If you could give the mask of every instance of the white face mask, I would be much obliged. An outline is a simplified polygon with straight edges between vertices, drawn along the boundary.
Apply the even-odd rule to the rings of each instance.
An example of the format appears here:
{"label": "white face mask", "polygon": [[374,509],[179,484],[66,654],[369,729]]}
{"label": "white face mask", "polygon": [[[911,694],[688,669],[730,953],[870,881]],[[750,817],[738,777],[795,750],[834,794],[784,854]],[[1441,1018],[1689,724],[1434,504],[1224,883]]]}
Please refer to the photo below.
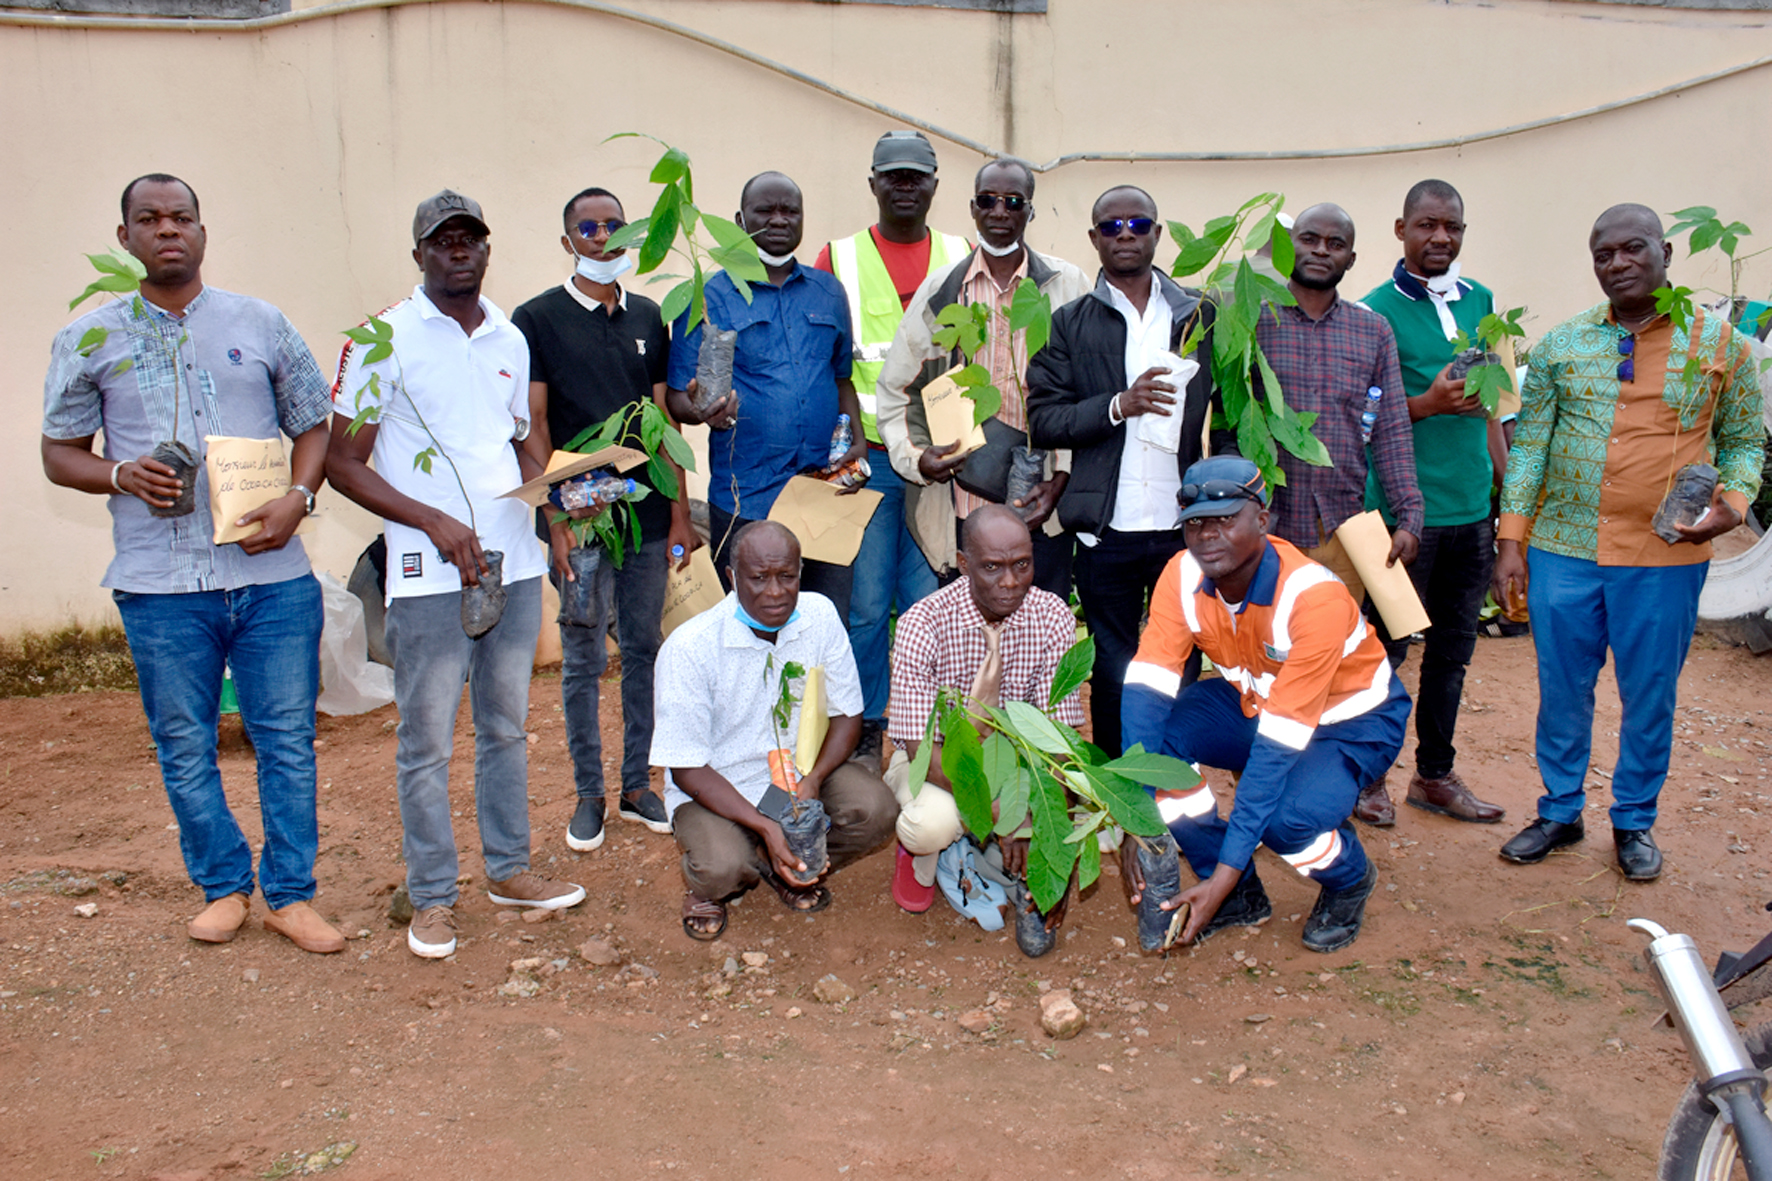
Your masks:
{"label": "white face mask", "polygon": [[594,284],[607,285],[613,284],[620,276],[633,269],[632,255],[625,251],[615,258],[600,260],[580,255],[576,256],[576,273]]}
{"label": "white face mask", "polygon": [[999,258],[1011,256],[1023,248],[1023,244],[1019,239],[1006,247],[999,248],[993,246],[981,236],[978,242],[979,247],[988,255]]}
{"label": "white face mask", "polygon": [[795,256],[791,253],[781,256],[773,255],[759,248],[759,257],[766,265],[774,267],[784,267],[793,261]]}

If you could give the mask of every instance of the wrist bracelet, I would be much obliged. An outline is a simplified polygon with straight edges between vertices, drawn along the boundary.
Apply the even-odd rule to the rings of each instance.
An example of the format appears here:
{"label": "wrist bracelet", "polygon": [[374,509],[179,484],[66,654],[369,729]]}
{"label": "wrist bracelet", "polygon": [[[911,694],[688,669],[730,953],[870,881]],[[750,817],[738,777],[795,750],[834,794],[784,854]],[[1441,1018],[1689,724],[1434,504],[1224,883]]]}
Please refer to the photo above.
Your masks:
{"label": "wrist bracelet", "polygon": [[111,485],[116,492],[120,494],[124,493],[119,481],[120,470],[125,466],[128,461],[118,461],[113,467],[110,474],[110,481]]}

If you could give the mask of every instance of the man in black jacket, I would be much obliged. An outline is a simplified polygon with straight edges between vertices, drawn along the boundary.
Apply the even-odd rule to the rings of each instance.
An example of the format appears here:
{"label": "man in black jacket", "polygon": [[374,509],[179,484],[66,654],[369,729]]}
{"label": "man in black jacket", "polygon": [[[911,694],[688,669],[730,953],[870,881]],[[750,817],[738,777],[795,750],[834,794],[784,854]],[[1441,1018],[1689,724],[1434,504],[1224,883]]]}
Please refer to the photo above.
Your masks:
{"label": "man in black jacket", "polygon": [[[1057,506],[1060,520],[1081,542],[1075,561],[1075,585],[1097,650],[1090,692],[1094,742],[1112,755],[1121,753],[1121,688],[1148,597],[1166,563],[1185,546],[1176,518],[1182,472],[1201,457],[1203,432],[1211,400],[1209,367],[1195,369],[1179,393],[1164,353],[1178,353],[1196,326],[1211,327],[1211,308],[1196,291],[1180,287],[1152,266],[1162,230],[1154,200],[1139,187],[1121,186],[1108,190],[1094,203],[1089,234],[1102,266],[1094,291],[1055,312],[1051,340],[1028,364],[1029,433],[1032,446],[1072,450],[1072,476]],[[1140,416],[1180,417],[1179,440],[1174,451],[1145,437],[1163,433],[1138,430]],[[1190,355],[1209,359],[1212,345],[1207,333]],[[1198,670],[1197,653],[1188,667],[1189,682]]]}

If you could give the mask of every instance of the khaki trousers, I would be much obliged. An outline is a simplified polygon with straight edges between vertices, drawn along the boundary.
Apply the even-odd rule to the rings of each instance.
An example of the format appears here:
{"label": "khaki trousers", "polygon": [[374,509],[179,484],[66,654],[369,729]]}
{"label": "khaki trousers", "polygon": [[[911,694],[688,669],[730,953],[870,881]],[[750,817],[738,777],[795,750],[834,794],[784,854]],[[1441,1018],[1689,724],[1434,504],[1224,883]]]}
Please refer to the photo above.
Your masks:
{"label": "khaki trousers", "polygon": [[896,829],[899,842],[912,857],[916,880],[924,886],[934,885],[937,855],[964,834],[964,828],[951,792],[926,781],[914,797],[909,783],[910,759],[903,749],[895,749],[885,774],[885,783],[892,791],[899,805]]}

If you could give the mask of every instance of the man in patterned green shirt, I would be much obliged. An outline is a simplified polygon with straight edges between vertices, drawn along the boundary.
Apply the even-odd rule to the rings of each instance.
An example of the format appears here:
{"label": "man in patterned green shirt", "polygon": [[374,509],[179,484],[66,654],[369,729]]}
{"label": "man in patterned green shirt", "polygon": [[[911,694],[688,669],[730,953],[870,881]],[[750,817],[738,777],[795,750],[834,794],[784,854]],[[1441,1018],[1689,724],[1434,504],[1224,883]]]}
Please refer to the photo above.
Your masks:
{"label": "man in patterned green shirt", "polygon": [[[1723,320],[1700,312],[1687,327],[1675,324],[1655,306],[1672,250],[1652,209],[1622,204],[1602,213],[1589,238],[1595,276],[1609,300],[1553,328],[1533,349],[1502,499],[1494,586],[1500,603],[1524,590],[1533,622],[1540,690],[1536,749],[1545,789],[1535,821],[1501,848],[1503,859],[1529,865],[1582,838],[1595,683],[1610,648],[1623,709],[1610,815],[1620,867],[1631,881],[1654,880],[1662,859],[1650,833],[1670,758],[1677,683],[1696,623],[1697,601],[1711,554],[1710,540],[1740,524],[1759,486],[1764,444],[1758,372],[1746,344]],[[1650,522],[1682,466],[1713,463],[1719,476],[1709,509],[1668,544],[1653,532]],[[1530,581],[1524,547],[1530,529]]]}

